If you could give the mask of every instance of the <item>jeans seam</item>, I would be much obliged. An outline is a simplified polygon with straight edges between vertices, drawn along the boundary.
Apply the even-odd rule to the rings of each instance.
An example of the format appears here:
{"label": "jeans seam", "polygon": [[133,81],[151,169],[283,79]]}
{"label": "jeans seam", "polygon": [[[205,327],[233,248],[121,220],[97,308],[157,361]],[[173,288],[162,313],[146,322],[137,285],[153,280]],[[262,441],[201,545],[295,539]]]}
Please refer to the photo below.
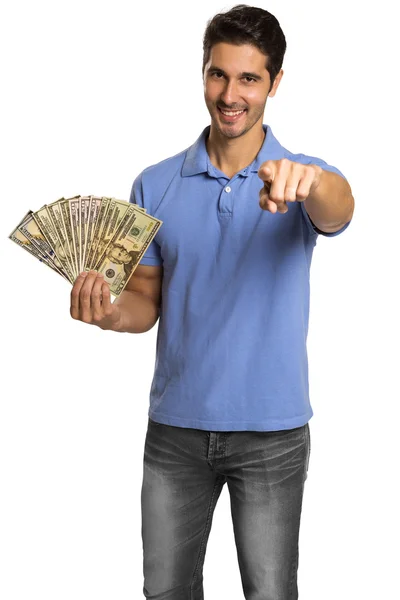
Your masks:
{"label": "jeans seam", "polygon": [[307,448],[307,452],[306,456],[304,472],[304,483],[306,480],[308,475],[309,465],[311,450],[311,445],[310,432],[308,422],[304,427],[304,440],[306,444]]}
{"label": "jeans seam", "polygon": [[190,587],[190,600],[194,599],[193,598],[193,587],[196,580],[199,567],[201,560],[202,555],[205,545],[205,539],[206,541],[208,527],[212,516],[213,506],[214,500],[219,483],[219,476],[217,476],[213,489],[211,497],[206,520],[200,545],[199,553],[192,579]]}
{"label": "jeans seam", "polygon": [[291,576],[289,586],[289,599],[292,600],[293,590],[293,584],[295,579],[296,573],[298,566],[298,564],[299,550],[297,545],[294,558],[292,564]]}

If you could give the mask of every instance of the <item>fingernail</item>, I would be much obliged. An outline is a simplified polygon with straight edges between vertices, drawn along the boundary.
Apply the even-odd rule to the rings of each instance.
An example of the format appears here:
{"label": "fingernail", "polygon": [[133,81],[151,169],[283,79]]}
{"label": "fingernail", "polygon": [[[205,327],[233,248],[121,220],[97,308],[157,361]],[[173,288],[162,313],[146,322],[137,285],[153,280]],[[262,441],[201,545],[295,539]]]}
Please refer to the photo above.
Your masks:
{"label": "fingernail", "polygon": [[85,277],[86,277],[88,273],[86,272],[81,272],[80,276]]}

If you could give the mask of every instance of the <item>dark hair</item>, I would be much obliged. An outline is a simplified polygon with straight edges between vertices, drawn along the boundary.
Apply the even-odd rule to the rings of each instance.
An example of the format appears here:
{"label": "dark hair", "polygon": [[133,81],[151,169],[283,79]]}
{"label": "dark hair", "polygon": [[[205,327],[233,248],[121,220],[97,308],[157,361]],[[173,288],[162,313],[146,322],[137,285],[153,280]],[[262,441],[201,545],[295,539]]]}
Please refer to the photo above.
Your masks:
{"label": "dark hair", "polygon": [[275,78],[281,69],[286,48],[286,39],[278,21],[275,16],[263,9],[240,4],[235,6],[227,12],[217,14],[208,22],[203,39],[203,64],[202,71],[204,76],[204,70],[210,56],[211,48],[216,44],[222,42],[238,45],[250,44],[256,47],[267,57],[266,68],[270,74],[271,89]]}

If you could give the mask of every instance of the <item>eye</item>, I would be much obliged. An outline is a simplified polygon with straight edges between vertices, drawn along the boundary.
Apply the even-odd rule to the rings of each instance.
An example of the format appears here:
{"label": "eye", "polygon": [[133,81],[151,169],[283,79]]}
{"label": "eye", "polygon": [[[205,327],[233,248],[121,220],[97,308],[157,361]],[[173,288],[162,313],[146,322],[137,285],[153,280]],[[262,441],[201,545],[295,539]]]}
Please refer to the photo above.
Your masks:
{"label": "eye", "polygon": [[247,76],[243,79],[245,79],[246,83],[249,83],[257,81],[252,77],[248,76]]}
{"label": "eye", "polygon": [[216,78],[219,79],[222,77],[223,77],[223,73],[215,71],[216,72],[211,73],[211,76]]}

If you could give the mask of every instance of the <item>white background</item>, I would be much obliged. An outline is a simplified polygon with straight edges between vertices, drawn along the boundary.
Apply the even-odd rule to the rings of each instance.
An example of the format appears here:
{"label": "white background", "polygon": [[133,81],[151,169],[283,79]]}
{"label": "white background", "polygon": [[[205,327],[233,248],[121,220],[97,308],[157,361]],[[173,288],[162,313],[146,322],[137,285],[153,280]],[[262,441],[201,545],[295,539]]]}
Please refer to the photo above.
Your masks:
{"label": "white background", "polygon": [[[113,334],[69,318],[69,285],[6,238],[25,213],[64,196],[95,194],[128,199],[133,178],[143,169],[190,146],[210,120],[204,104],[201,73],[202,37],[207,21],[219,10],[232,7],[214,0],[153,2],[55,1],[4,2],[1,15],[1,209],[0,235],[2,296],[1,300],[0,531],[0,595],[3,600],[133,600],[143,597],[140,495],[149,392],[154,365],[156,328],[144,335]],[[310,423],[312,451],[303,507],[300,542],[299,590],[302,600],[340,600],[395,598],[398,588],[399,495],[398,491],[399,347],[399,194],[396,143],[399,135],[397,78],[399,50],[395,16],[389,2],[295,1],[256,3],[278,17],[289,44],[283,66],[285,73],[276,97],[268,100],[264,120],[287,149],[320,157],[341,170],[350,182],[357,205],[352,224],[343,235],[330,239],[319,237],[313,260],[309,348],[311,399],[314,415]],[[229,495],[225,486],[216,509],[204,566],[205,599],[243,599],[230,516]]]}

